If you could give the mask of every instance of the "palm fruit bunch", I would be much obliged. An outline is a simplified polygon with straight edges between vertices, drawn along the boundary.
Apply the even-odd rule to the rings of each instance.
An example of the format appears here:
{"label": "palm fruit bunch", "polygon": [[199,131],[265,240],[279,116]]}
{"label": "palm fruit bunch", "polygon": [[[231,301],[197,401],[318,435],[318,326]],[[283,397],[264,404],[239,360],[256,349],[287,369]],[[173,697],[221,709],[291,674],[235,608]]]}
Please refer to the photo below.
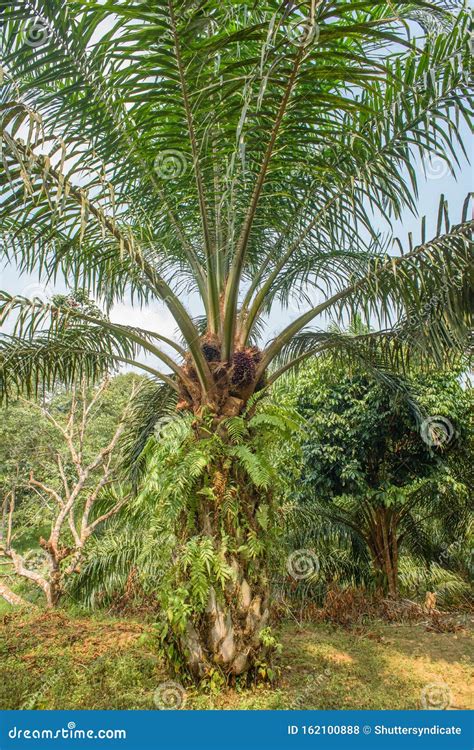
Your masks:
{"label": "palm fruit bunch", "polygon": [[252,384],[255,378],[257,366],[261,359],[261,355],[259,351],[256,347],[248,347],[234,353],[232,361],[232,372],[231,379],[232,385],[239,387],[246,387]]}
{"label": "palm fruit bunch", "polygon": [[216,362],[220,361],[221,356],[220,349],[214,345],[209,343],[204,343],[200,346],[207,362]]}
{"label": "palm fruit bunch", "polygon": [[221,361],[221,348],[220,343],[218,337],[214,334],[208,333],[201,341],[201,348],[207,362],[217,362]]}

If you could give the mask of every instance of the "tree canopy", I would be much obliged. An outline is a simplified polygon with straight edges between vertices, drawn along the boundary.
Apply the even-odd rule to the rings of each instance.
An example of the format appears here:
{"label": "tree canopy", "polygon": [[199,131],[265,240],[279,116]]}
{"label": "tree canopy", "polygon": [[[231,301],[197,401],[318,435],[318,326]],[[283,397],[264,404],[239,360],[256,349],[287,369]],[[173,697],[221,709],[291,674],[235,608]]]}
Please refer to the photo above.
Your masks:
{"label": "tree canopy", "polygon": [[328,533],[326,526],[342,529],[348,535],[354,535],[368,545],[375,569],[387,576],[393,592],[397,587],[399,552],[403,551],[429,563],[440,558],[444,549],[467,535],[473,487],[469,463],[472,459],[473,440],[472,421],[473,410],[472,391],[463,387],[460,373],[456,371],[426,375],[414,372],[394,391],[357,368],[349,374],[330,362],[314,363],[292,381],[286,396],[305,418],[305,426],[300,438],[284,451],[283,461],[294,468],[288,496],[296,503],[295,524],[302,525],[319,516],[319,533]]}

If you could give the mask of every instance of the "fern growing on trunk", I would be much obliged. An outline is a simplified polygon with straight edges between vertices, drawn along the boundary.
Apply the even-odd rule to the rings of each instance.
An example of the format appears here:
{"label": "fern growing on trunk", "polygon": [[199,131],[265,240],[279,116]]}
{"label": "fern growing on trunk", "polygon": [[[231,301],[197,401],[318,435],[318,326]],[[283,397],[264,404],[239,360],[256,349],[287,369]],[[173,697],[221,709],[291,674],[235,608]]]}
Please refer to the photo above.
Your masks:
{"label": "fern growing on trunk", "polygon": [[[161,432],[160,439],[150,438],[145,448],[146,464],[141,492],[136,501],[137,513],[145,507],[151,510],[158,533],[168,540],[166,553],[161,549],[164,571],[158,593],[163,617],[160,627],[160,635],[169,657],[178,668],[185,665],[196,679],[206,678],[214,668],[227,678],[258,669],[269,656],[271,613],[267,558],[276,543],[282,526],[279,509],[275,507],[273,490],[278,480],[267,456],[272,442],[289,438],[298,425],[293,415],[271,403],[253,402],[243,415],[222,420],[217,431],[212,427],[213,415],[200,421],[184,417],[167,425]],[[266,634],[266,646],[261,643],[262,633]]]}

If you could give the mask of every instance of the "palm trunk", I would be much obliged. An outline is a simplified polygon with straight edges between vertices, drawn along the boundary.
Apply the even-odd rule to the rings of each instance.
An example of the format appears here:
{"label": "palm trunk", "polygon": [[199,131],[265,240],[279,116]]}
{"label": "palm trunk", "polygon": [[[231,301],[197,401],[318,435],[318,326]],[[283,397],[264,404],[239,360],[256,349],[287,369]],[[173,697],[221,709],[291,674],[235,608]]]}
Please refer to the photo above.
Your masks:
{"label": "palm trunk", "polygon": [[[207,679],[217,667],[227,682],[244,673],[252,674],[260,664],[269,663],[272,649],[261,642],[261,631],[269,625],[271,618],[271,600],[266,565],[266,552],[257,553],[251,559],[239,552],[248,529],[258,530],[256,514],[261,502],[269,502],[268,494],[260,495],[249,489],[240,476],[242,483],[238,493],[238,514],[228,513],[225,508],[225,498],[232,469],[220,466],[211,473],[214,499],[203,498],[199,503],[196,510],[192,534],[187,537],[185,544],[197,540],[210,540],[214,551],[221,559],[231,573],[223,586],[218,581],[209,579],[209,588],[204,608],[196,608],[188,615],[184,632],[180,622],[177,628],[171,628],[167,640],[179,654],[179,659],[195,680]],[[184,586],[188,591],[192,589],[192,575],[190,570],[186,570],[186,576],[181,573],[175,587]],[[240,475],[236,469],[232,478],[234,492],[236,478]],[[183,527],[177,535],[183,539]]]}
{"label": "palm trunk", "polygon": [[376,575],[382,579],[384,583],[383,587],[388,594],[394,598],[398,596],[398,542],[396,530],[397,524],[396,519],[388,509],[382,508],[375,513],[374,523],[370,527],[367,542],[371,552],[372,561]]}
{"label": "palm trunk", "polygon": [[219,596],[213,586],[210,590],[206,611],[203,616],[188,621],[185,634],[180,641],[186,663],[193,677],[201,679],[207,676],[212,668],[219,667],[226,677],[235,676],[250,671],[266,658],[266,649],[259,637],[262,630],[268,623],[270,615],[270,603],[269,590],[264,577],[251,587],[247,581],[243,567],[233,559],[236,578],[227,588],[223,596]]}
{"label": "palm trunk", "polygon": [[[214,379],[215,404],[210,418],[204,395],[197,385],[190,389],[186,382],[196,383],[195,365],[189,356],[183,370],[186,379],[180,383],[180,399],[176,409],[192,411],[196,419],[192,422],[196,441],[208,440],[213,431],[222,443],[222,458],[207,466],[201,485],[193,489],[195,504],[176,520],[175,534],[183,550],[191,550],[199,557],[199,550],[205,548],[206,554],[197,564],[199,568],[198,581],[193,580],[192,562],[183,565],[178,551],[170,589],[182,596],[182,606],[174,596],[173,611],[163,629],[165,642],[173,661],[185,666],[195,680],[206,679],[217,667],[226,680],[251,671],[263,662],[268,664],[271,638],[265,637],[266,645],[261,642],[261,633],[271,620],[270,596],[266,566],[266,558],[271,522],[265,531],[259,523],[258,513],[260,505],[265,502],[269,516],[271,504],[269,493],[257,491],[239,462],[225,448],[233,446],[224,420],[243,414],[250,395],[264,386],[264,377],[255,378],[261,355],[257,348],[249,346],[234,352],[229,362],[222,359],[222,341],[209,331],[201,340],[201,347]],[[226,571],[225,581],[212,571],[211,556],[220,560]],[[163,593],[163,612],[170,612],[169,600],[174,595]],[[185,623],[179,613],[187,610]]]}

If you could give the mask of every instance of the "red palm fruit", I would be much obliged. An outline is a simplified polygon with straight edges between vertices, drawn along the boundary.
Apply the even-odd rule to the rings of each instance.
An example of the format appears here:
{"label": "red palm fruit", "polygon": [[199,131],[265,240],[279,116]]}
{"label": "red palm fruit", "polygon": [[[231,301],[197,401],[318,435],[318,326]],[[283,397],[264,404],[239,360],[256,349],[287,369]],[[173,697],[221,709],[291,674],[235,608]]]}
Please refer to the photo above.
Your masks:
{"label": "red palm fruit", "polygon": [[242,350],[234,353],[232,361],[232,372],[231,381],[233,385],[245,387],[251,384],[254,380],[256,371],[254,359],[250,351],[248,350]]}

